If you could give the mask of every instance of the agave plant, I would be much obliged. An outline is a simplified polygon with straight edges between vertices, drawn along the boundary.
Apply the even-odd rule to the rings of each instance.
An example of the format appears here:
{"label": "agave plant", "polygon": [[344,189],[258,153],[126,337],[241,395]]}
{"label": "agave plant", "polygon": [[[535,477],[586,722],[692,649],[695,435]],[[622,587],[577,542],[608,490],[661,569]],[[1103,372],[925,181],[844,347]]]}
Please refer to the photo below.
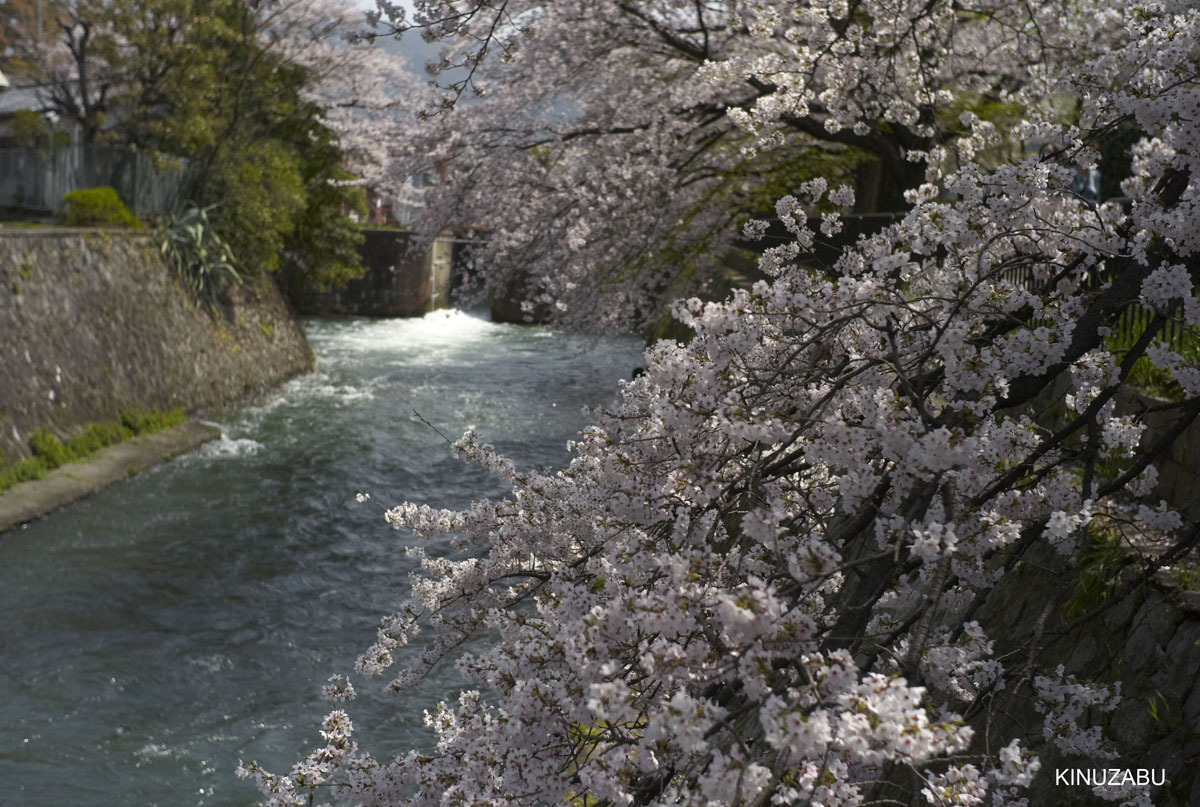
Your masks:
{"label": "agave plant", "polygon": [[208,214],[215,206],[190,207],[179,215],[169,217],[163,225],[161,245],[161,253],[194,289],[200,299],[214,305],[220,284],[227,282],[242,284],[242,279],[236,269],[236,261],[232,251],[210,223]]}

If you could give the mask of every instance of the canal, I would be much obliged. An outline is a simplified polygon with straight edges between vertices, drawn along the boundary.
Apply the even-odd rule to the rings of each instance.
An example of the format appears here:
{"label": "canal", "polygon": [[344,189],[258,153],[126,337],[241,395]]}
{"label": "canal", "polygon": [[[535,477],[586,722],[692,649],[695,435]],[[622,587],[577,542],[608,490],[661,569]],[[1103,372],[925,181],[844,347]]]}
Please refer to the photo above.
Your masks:
{"label": "canal", "polygon": [[[607,404],[641,357],[639,339],[569,336],[541,328],[497,324],[456,310],[405,320],[310,320],[306,324],[317,370],[220,422],[224,438],[0,538],[0,803],[9,807],[144,805],[251,805],[258,801],[253,785],[233,777],[238,761],[255,759],[271,770],[285,770],[317,742],[320,717],[331,707],[320,696],[321,685],[334,673],[352,673],[354,660],[371,642],[379,619],[405,599],[412,562],[403,549],[417,539],[384,523],[380,507],[405,500],[450,508],[506,492],[492,477],[451,457],[447,443],[422,418],[453,439],[472,427],[522,468],[557,468],[567,461],[566,442],[587,422],[582,407]],[[362,746],[380,756],[430,744],[421,713],[461,684],[451,667],[398,699],[355,677],[359,697],[350,709]],[[372,494],[369,502],[355,501],[360,490]]]}

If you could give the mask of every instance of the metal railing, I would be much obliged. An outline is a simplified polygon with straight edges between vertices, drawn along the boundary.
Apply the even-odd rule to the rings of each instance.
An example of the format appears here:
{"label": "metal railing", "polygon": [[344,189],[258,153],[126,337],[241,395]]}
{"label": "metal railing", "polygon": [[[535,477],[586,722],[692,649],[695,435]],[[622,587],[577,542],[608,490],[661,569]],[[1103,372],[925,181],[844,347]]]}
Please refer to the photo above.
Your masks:
{"label": "metal railing", "polygon": [[187,159],[162,160],[145,153],[122,148],[74,145],[50,149],[11,148],[0,149],[0,206],[36,211],[57,212],[63,209],[62,195],[74,190],[102,186],[113,186],[127,207],[140,216],[169,214],[176,211],[186,169]]}

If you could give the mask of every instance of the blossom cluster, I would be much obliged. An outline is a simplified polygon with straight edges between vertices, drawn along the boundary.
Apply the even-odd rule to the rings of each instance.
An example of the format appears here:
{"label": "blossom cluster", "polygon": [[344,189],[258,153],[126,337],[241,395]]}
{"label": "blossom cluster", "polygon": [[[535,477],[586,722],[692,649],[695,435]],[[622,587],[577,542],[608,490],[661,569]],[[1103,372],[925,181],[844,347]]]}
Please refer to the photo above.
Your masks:
{"label": "blossom cluster", "polygon": [[[842,0],[820,0],[799,5],[774,2],[593,2],[589,0],[419,0],[411,11],[383,2],[375,18],[399,32],[415,29],[444,48],[429,68],[444,91],[422,115],[378,139],[394,157],[388,181],[396,194],[409,191],[407,179],[437,163],[440,180],[424,192],[418,227],[429,238],[448,227],[487,235],[474,257],[494,293],[522,293],[529,304],[574,327],[595,330],[656,322],[673,297],[719,278],[722,256],[745,232],[746,219],[768,215],[782,185],[826,175],[831,182],[849,180],[865,157],[879,164],[879,191],[830,194],[829,203],[887,212],[944,189],[950,174],[976,159],[988,164],[1013,151],[1015,135],[1033,144],[1053,143],[1064,158],[1035,168],[1043,183],[1051,179],[1069,187],[1074,164],[1088,164],[1095,153],[1034,120],[1027,131],[985,118],[989,109],[1035,109],[1060,89],[1061,71],[1118,48],[1131,35],[1112,0],[1073,2],[1069,14],[1058,6],[1003,1],[980,11],[942,0],[874,0],[848,5]],[[1126,114],[1143,94],[1094,96]],[[827,216],[819,235],[834,236],[841,222]],[[1096,75],[1119,76],[1121,66],[1108,59]],[[1176,41],[1160,37],[1175,59],[1186,58]],[[1171,159],[1164,140],[1154,159]]]}

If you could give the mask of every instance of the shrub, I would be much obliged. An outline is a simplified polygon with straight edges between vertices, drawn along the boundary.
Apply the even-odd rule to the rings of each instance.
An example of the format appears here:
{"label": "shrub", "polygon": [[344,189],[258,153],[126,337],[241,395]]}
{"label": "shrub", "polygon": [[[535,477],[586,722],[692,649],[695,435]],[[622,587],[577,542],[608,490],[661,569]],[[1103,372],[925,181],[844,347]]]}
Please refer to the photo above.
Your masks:
{"label": "shrub", "polygon": [[34,456],[42,460],[51,468],[64,464],[69,459],[66,447],[54,436],[44,429],[38,429],[32,433],[30,440],[30,447]]}
{"label": "shrub", "polygon": [[181,408],[165,412],[154,410],[149,411],[135,410],[126,410],[121,413],[120,418],[121,424],[135,435],[155,433],[164,429],[187,421],[187,416]]}
{"label": "shrub", "polygon": [[0,470],[0,492],[19,483],[44,478],[49,469],[45,462],[38,458],[31,458],[22,461],[16,465]]}
{"label": "shrub", "polygon": [[18,146],[26,148],[36,148],[43,144],[49,133],[49,129],[45,121],[38,112],[28,109],[23,109],[15,112],[10,124],[11,133]]}
{"label": "shrub", "polygon": [[297,158],[290,153],[286,145],[277,141],[264,141],[251,152],[231,154],[217,163],[205,200],[219,200],[221,207],[214,219],[222,236],[237,257],[244,273],[274,272],[279,268],[280,256],[287,243],[287,239],[306,207],[305,185]]}
{"label": "shrub", "polygon": [[73,225],[110,225],[137,228],[141,228],[141,221],[126,208],[112,187],[104,186],[88,189],[81,189],[69,192],[62,197],[65,204],[64,217],[67,223]]}
{"label": "shrub", "polygon": [[65,444],[69,456],[73,458],[81,458],[86,457],[108,446],[119,443],[134,436],[135,432],[124,424],[108,424],[90,423],[82,433],[68,439]]}

